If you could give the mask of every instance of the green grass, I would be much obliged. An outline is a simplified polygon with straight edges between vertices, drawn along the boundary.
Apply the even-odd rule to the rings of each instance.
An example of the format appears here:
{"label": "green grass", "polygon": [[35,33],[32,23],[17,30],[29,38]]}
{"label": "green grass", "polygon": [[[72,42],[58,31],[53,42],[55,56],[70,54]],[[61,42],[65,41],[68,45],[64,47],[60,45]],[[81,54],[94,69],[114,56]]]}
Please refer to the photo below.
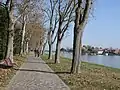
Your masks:
{"label": "green grass", "polygon": [[120,90],[120,69],[113,68],[109,67],[106,67],[102,65],[93,64],[84,62],[81,63],[81,73],[79,74],[73,74],[63,73],[66,72],[70,72],[71,65],[71,61],[70,59],[61,57],[60,61],[62,62],[59,64],[53,64],[54,62],[54,58],[53,60],[49,60],[47,59],[47,55],[45,55],[40,57],[44,60],[45,60],[48,65],[56,72],[64,72],[62,73],[57,73],[60,78],[72,89],[70,90]]}

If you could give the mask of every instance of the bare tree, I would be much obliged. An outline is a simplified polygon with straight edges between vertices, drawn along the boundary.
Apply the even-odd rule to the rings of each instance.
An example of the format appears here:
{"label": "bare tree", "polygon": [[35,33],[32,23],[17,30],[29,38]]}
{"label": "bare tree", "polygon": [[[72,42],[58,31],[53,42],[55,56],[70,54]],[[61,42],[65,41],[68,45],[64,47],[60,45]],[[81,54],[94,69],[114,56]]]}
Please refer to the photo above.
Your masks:
{"label": "bare tree", "polygon": [[[39,0],[21,0],[21,3],[19,0],[20,3],[18,5],[18,13],[21,13],[19,14],[23,13],[21,20],[20,20],[22,24],[22,33],[21,48],[21,55],[26,53],[27,51],[28,53],[28,44],[29,38],[28,40],[27,36],[25,41],[25,34],[29,34],[26,32],[26,24],[29,23],[37,23],[41,21],[38,21],[42,18],[41,11],[40,7],[36,4],[39,3],[40,3],[41,7],[42,5],[41,6],[42,2],[41,4],[42,1],[41,0],[37,1]],[[24,14],[23,12],[24,10]]]}
{"label": "bare tree", "polygon": [[[49,0],[50,2],[50,3],[49,7],[48,7],[42,10],[46,13],[47,17],[47,21],[49,21],[49,25],[48,38],[49,52],[49,54],[48,59],[52,59],[52,46],[55,41],[56,37],[56,34],[54,38],[55,31],[57,27],[56,28],[58,21],[56,8],[58,0]],[[47,4],[47,6],[48,6],[48,5]],[[46,22],[46,21],[45,20],[45,22]]]}
{"label": "bare tree", "polygon": [[42,52],[41,54],[44,55],[45,47],[47,43],[47,40],[43,43]]}
{"label": "bare tree", "polygon": [[21,4],[19,4],[19,9],[18,7],[19,13],[22,13],[24,10],[24,14],[22,16],[22,36],[21,45],[21,49],[20,54],[22,55],[24,51],[24,43],[25,35],[26,29],[25,31],[27,22],[27,17],[28,11],[27,10],[29,7],[30,1],[28,0],[25,0],[21,1]]}
{"label": "bare tree", "polygon": [[16,21],[20,18],[22,14],[18,15],[16,18],[14,15],[14,4],[13,0],[7,0],[6,3],[6,4],[9,8],[8,7],[9,15],[10,22],[9,25],[9,29],[8,33],[9,31],[8,45],[7,54],[6,58],[10,58],[11,62],[14,63],[13,58],[13,47],[14,33],[14,28]]}
{"label": "bare tree", "polygon": [[[29,30],[30,34],[31,33],[31,36],[29,33],[28,35],[30,35],[29,45],[29,47],[34,48],[32,49],[39,48],[41,51],[42,43],[44,40],[43,36],[44,36],[45,31],[42,27],[42,25],[41,27],[39,23],[32,23],[30,24],[31,23],[27,24],[27,28],[25,29]],[[30,32],[32,31],[32,33]],[[27,37],[28,37],[29,36],[27,36]],[[28,32],[28,31],[27,31],[27,32]]]}
{"label": "bare tree", "polygon": [[[21,55],[25,52],[24,49],[25,47],[24,46],[26,46],[24,45],[25,43],[24,42],[25,41],[26,25],[28,23],[28,20],[27,20],[28,19],[28,16],[32,10],[32,11],[34,4],[30,2],[32,2],[32,0],[20,0],[18,5],[17,5],[17,8],[18,8],[18,14],[21,14],[22,12],[23,14],[20,20],[21,23],[22,23],[22,40],[21,40],[21,51],[20,52]],[[33,6],[32,6],[33,5]],[[24,13],[23,12],[24,12]]]}
{"label": "bare tree", "polygon": [[73,49],[73,57],[72,62],[71,73],[79,73],[80,71],[81,56],[82,38],[83,32],[88,20],[89,15],[91,8],[91,7],[93,3],[93,1],[91,0],[77,0],[78,1],[76,2],[76,0],[74,0],[75,3],[77,3],[77,4],[75,14],[75,20],[74,24],[75,22],[74,30],[74,34]]}
{"label": "bare tree", "polygon": [[[21,4],[23,7],[19,7],[20,8],[21,8],[21,9],[20,13],[17,13],[16,15],[17,10],[18,11],[18,7],[16,7],[19,6],[19,3],[17,3],[21,1],[15,0],[6,0],[6,4],[5,4],[8,8],[10,22],[9,23],[9,31],[8,29],[9,34],[8,37],[9,35],[8,40],[7,53],[6,58],[10,58],[11,62],[14,63],[13,58],[13,47],[14,33],[14,28],[15,24],[21,16],[24,16],[25,18],[22,20],[25,21],[25,23],[23,27],[23,28],[25,32],[26,23],[27,23],[26,20],[27,15],[26,17],[26,12],[25,12],[27,7],[28,6],[32,4],[35,4],[37,7],[37,5],[41,6],[36,2],[39,1],[43,1],[41,0],[24,0],[24,1],[28,2],[26,3],[31,2],[27,5],[23,2],[21,2]],[[31,7],[29,7],[29,10],[31,10]],[[32,19],[29,20],[32,21],[33,21],[33,17]],[[24,33],[25,34],[21,36],[23,36],[26,34]],[[23,39],[22,41],[24,41]]]}
{"label": "bare tree", "polygon": [[61,42],[64,36],[64,35],[68,28],[70,24],[74,19],[74,14],[73,16],[74,13],[73,0],[58,0],[59,2],[58,1],[58,6],[59,20],[58,28],[57,35],[57,41],[56,48],[55,59],[55,63],[60,63],[60,52]]}
{"label": "bare tree", "polygon": [[21,45],[21,49],[20,54],[22,55],[24,52],[24,43],[25,35],[26,29],[25,31],[26,27],[26,23],[27,24],[26,20],[27,18],[26,19],[27,16],[24,17],[23,15],[23,17],[22,30],[22,36]]}
{"label": "bare tree", "polygon": [[44,31],[43,39],[41,51],[41,55],[44,55],[45,48],[47,43],[47,33],[45,27],[44,29],[45,33]]}

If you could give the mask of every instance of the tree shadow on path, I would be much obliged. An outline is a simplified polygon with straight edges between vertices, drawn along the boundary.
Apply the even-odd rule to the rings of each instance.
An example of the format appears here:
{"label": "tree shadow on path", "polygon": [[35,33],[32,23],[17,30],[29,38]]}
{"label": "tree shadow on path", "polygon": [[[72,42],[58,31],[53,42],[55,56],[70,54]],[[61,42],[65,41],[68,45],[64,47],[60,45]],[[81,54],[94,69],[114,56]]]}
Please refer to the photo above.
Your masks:
{"label": "tree shadow on path", "polygon": [[38,61],[40,62],[36,61],[38,62],[31,61],[27,61],[24,63],[36,63],[47,64],[54,64],[56,63],[48,62],[49,63],[42,62]]}
{"label": "tree shadow on path", "polygon": [[14,68],[15,70],[20,71],[24,71],[37,72],[47,73],[56,74],[72,74],[69,72],[65,72],[67,71],[63,72],[59,72],[47,71],[36,70],[26,69],[18,69]]}

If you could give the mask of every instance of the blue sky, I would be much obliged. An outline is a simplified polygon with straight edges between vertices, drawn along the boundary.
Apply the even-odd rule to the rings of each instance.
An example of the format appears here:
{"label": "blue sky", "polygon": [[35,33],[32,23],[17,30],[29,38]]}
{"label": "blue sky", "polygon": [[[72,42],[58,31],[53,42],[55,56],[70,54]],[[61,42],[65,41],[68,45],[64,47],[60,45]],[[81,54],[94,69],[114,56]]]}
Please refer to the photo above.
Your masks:
{"label": "blue sky", "polygon": [[[120,48],[120,0],[95,0],[95,4],[94,7],[95,9],[93,13],[94,17],[93,18],[89,18],[89,21],[84,31],[83,38],[83,44],[88,45],[99,46],[103,47],[107,47]],[[71,27],[69,31],[69,33],[70,37],[69,35],[68,37],[63,39],[62,44],[61,48],[62,47],[70,47],[70,48],[72,47],[73,39],[73,27]],[[55,47],[54,45],[53,48]]]}
{"label": "blue sky", "polygon": [[[107,47],[120,48],[120,0],[96,0],[95,5],[94,4],[95,9],[93,15],[94,13],[94,17],[89,19],[89,21],[84,31],[83,38],[83,44],[91,45],[96,46]],[[72,47],[73,38],[73,34],[72,27],[70,31],[69,29],[70,36],[69,36],[65,39],[62,41],[62,47]]]}

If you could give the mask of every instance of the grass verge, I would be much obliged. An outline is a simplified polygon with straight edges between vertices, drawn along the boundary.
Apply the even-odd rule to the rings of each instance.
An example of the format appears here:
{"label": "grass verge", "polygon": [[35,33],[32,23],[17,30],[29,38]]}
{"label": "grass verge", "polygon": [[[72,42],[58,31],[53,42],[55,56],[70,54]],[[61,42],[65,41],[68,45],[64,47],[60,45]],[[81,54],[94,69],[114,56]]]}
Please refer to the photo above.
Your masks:
{"label": "grass verge", "polygon": [[70,59],[61,57],[61,63],[59,64],[54,64],[54,60],[49,60],[47,59],[47,55],[41,56],[41,57],[44,61],[45,59],[45,61],[55,72],[59,72],[57,74],[71,89],[72,90],[120,90],[120,69],[110,68],[112,67],[107,67],[100,65],[94,64],[83,62],[81,64],[81,73],[79,74],[70,74],[66,73],[69,72],[71,67],[71,61]]}
{"label": "grass verge", "polygon": [[[12,78],[16,73],[17,71],[12,68],[4,69],[0,68],[0,90],[4,90],[5,88],[9,83]],[[19,68],[24,62],[26,58],[26,56],[22,56],[22,57],[17,55],[15,57],[14,55],[14,60],[16,64],[15,67],[17,64],[17,68]]]}

